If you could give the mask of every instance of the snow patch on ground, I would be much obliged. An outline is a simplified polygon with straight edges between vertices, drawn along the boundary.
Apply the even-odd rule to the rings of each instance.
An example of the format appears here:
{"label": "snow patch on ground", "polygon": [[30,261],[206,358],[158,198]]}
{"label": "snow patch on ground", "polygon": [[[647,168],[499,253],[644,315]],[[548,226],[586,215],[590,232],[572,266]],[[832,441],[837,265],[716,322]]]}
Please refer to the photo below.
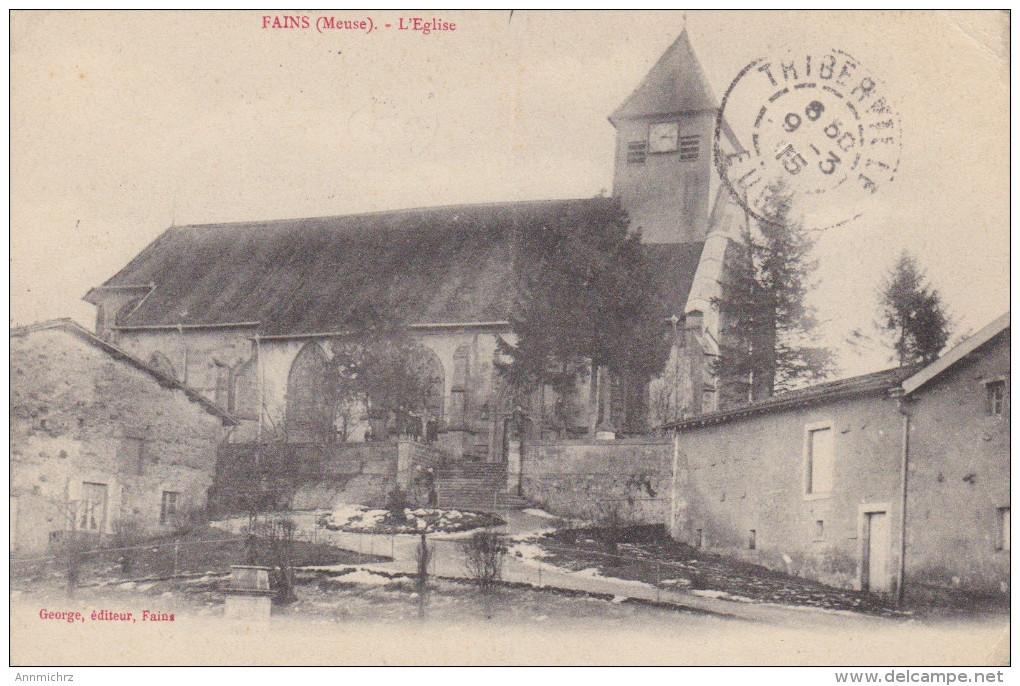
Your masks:
{"label": "snow patch on ground", "polygon": [[531,530],[511,536],[511,540],[515,542],[527,542],[532,541],[547,534],[553,533],[558,530],[554,528],[547,528]]}
{"label": "snow patch on ground", "polygon": [[342,582],[346,582],[370,585],[387,585],[394,582],[394,580],[385,576],[373,573],[364,569],[360,569],[337,578]]}
{"label": "snow patch on ground", "polygon": [[332,526],[352,530],[367,530],[374,529],[383,518],[389,513],[385,509],[368,509],[360,505],[340,504],[329,516],[329,521]]}
{"label": "snow patch on ground", "polygon": [[726,597],[730,595],[723,591],[713,590],[691,590],[689,594],[697,596],[717,599]]}
{"label": "snow patch on ground", "polygon": [[548,553],[538,545],[534,543],[515,543],[510,550],[511,554],[517,557],[525,559],[537,559],[547,557]]}
{"label": "snow patch on ground", "polygon": [[683,578],[679,578],[675,579],[666,579],[661,581],[660,584],[664,586],[668,586],[689,587],[692,583],[689,579]]}
{"label": "snow patch on ground", "polygon": [[529,515],[549,519],[558,519],[558,517],[547,512],[541,509],[535,508],[525,508],[522,512]]}
{"label": "snow patch on ground", "polygon": [[300,571],[311,572],[322,572],[326,573],[339,572],[343,572],[352,569],[351,564],[339,564],[335,565],[325,565],[307,566],[299,567]]}

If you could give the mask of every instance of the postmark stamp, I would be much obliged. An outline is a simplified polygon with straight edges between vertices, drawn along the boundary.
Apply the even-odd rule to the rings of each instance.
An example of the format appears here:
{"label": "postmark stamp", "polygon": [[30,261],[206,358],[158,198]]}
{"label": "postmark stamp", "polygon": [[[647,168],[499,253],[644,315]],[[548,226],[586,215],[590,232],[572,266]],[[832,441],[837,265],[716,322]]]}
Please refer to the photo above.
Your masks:
{"label": "postmark stamp", "polygon": [[754,60],[741,70],[725,92],[717,118],[714,141],[717,170],[724,185],[745,210],[760,220],[770,221],[768,201],[769,189],[779,184],[792,196],[808,228],[821,229],[842,224],[863,215],[872,199],[895,178],[901,151],[901,121],[881,81],[846,51],[835,49]]}

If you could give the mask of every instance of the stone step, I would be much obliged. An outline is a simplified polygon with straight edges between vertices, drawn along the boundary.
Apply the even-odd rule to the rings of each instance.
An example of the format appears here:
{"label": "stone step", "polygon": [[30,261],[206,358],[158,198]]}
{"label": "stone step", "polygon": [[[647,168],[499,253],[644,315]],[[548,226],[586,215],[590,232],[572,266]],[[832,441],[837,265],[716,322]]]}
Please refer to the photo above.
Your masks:
{"label": "stone step", "polygon": [[435,471],[435,480],[437,499],[440,506],[485,511],[496,511],[527,507],[530,503],[507,491],[507,474],[506,463],[457,462],[446,464]]}
{"label": "stone step", "polygon": [[457,464],[448,464],[436,469],[436,473],[457,474],[481,474],[506,473],[506,465],[499,463],[459,463]]}

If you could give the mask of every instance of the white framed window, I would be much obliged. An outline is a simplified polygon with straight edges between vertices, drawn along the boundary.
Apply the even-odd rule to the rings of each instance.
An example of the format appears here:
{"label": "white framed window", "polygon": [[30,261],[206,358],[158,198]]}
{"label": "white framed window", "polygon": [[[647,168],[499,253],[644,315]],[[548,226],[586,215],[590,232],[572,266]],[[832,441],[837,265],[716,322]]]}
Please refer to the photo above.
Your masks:
{"label": "white framed window", "polygon": [[82,497],[77,515],[78,529],[86,532],[103,533],[105,529],[107,510],[107,497],[108,489],[107,484],[86,482],[82,484]]}
{"label": "white framed window", "polygon": [[809,497],[822,497],[827,495],[832,491],[834,480],[834,433],[830,422],[807,425],[805,428],[804,455],[805,485],[805,495]]}

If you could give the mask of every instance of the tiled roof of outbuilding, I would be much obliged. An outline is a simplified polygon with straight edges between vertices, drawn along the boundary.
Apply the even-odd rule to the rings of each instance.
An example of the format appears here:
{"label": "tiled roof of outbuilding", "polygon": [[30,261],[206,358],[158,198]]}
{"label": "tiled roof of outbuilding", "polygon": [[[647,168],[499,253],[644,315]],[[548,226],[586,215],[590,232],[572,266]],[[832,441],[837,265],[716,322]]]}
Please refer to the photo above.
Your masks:
{"label": "tiled roof of outbuilding", "polygon": [[899,388],[902,382],[920,369],[920,364],[889,369],[873,373],[814,385],[772,397],[767,400],[723,411],[704,414],[668,424],[662,428],[683,431],[710,425],[719,424],[748,417],[821,403],[831,400],[889,392]]}

